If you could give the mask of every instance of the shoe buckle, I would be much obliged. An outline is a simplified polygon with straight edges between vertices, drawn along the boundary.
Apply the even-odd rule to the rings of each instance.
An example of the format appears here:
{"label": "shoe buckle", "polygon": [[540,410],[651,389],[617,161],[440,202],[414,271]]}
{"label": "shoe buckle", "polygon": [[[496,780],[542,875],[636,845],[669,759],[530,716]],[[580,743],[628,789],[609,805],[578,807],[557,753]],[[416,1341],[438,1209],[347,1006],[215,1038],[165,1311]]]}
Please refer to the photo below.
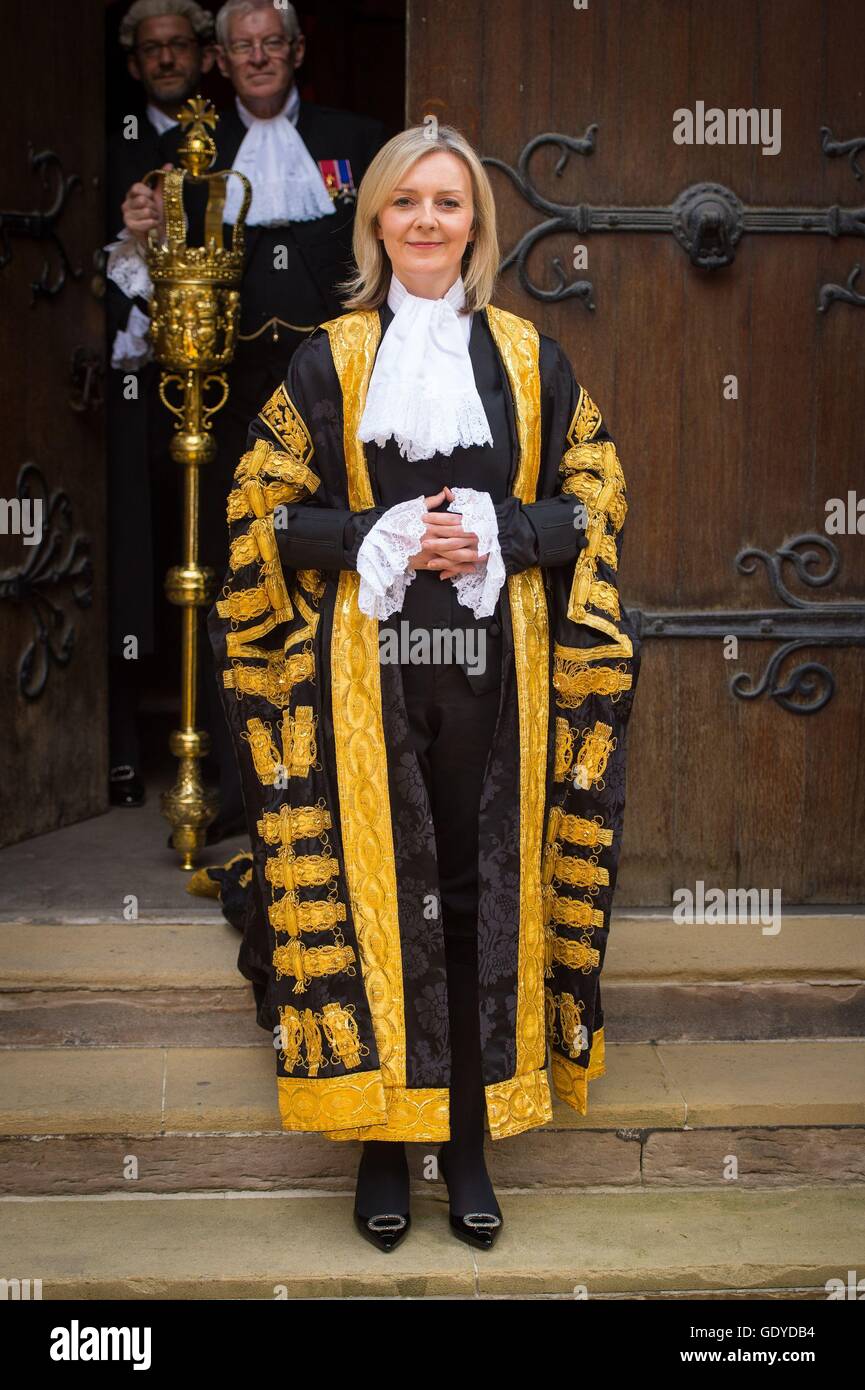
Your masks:
{"label": "shoe buckle", "polygon": [[380,1232],[399,1231],[407,1224],[404,1215],[393,1213],[382,1213],[369,1218],[366,1223],[368,1228],[373,1231]]}
{"label": "shoe buckle", "polygon": [[501,1218],[495,1214],[482,1212],[467,1213],[462,1219],[471,1229],[482,1231],[495,1229],[501,1225]]}

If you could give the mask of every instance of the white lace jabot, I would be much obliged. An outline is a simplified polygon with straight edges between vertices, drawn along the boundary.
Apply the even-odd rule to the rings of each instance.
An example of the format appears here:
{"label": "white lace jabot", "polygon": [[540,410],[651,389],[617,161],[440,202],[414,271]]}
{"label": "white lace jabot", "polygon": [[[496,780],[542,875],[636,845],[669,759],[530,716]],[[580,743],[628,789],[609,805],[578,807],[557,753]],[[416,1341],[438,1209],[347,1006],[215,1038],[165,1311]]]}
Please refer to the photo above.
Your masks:
{"label": "white lace jabot", "polygon": [[[439,453],[450,455],[455,447],[494,442],[475,382],[468,347],[472,316],[455,312],[465,304],[465,290],[461,276],[441,300],[425,300],[410,294],[396,276],[392,277],[387,301],[395,313],[378,350],[358,437],[365,442],[376,441],[380,446],[393,435],[404,458],[419,460]],[[407,562],[420,550],[424,532],[424,494],[389,508],[368,532],[359,549],[356,564],[360,579],[358,601],[361,612],[383,620],[402,609],[405,593],[416,573]],[[475,572],[452,577],[459,602],[479,617],[492,615],[506,574],[499,546],[497,518],[489,492],[455,486],[448,510],[462,512],[462,529],[478,535],[479,564]]]}
{"label": "white lace jabot", "polygon": [[378,348],[358,435],[363,442],[375,441],[380,447],[393,436],[402,456],[413,462],[439,454],[450,455],[457,446],[492,444],[491,432],[475,383],[468,347],[471,316],[457,313],[465,304],[465,290],[461,275],[441,299],[430,299],[411,294],[393,274],[387,300],[395,314]]}
{"label": "white lace jabot", "polygon": [[[281,111],[270,119],[259,119],[236,97],[236,109],[247,130],[232,165],[233,169],[246,175],[252,185],[252,200],[247,220],[248,225],[280,225],[290,222],[312,220],[335,213],[334,203],[326,189],[321,172],[296,128],[300,99],[294,84]],[[242,198],[240,179],[229,179],[223,217],[225,222],[232,225],[236,222]]]}

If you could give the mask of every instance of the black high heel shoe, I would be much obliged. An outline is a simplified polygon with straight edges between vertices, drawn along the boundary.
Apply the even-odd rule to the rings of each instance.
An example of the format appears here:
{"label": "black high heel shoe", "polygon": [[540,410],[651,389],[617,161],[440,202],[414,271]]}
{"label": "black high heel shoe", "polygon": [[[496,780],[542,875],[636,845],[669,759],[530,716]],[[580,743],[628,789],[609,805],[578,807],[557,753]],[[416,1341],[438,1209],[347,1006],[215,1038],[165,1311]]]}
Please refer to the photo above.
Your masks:
{"label": "black high heel shoe", "polygon": [[[496,1201],[496,1210],[492,1212],[473,1212],[458,1216],[449,1208],[449,1220],[451,1228],[456,1236],[476,1248],[489,1249],[493,1246],[503,1225],[503,1218],[500,1207]],[[439,1172],[447,1183],[447,1178],[444,1147],[438,1154]]]}
{"label": "black high heel shoe", "polygon": [[[360,1210],[358,1202],[358,1189],[356,1187],[353,1216],[356,1226],[363,1236],[384,1253],[388,1253],[398,1245],[411,1228],[411,1217],[409,1211],[401,1212],[381,1212],[368,1217]],[[358,1188],[360,1183],[360,1175],[358,1175]]]}
{"label": "black high heel shoe", "polygon": [[407,1233],[411,1225],[411,1217],[409,1213],[381,1213],[367,1218],[359,1210],[355,1201],[354,1214],[355,1224],[363,1236],[384,1253],[388,1253],[396,1247]]}

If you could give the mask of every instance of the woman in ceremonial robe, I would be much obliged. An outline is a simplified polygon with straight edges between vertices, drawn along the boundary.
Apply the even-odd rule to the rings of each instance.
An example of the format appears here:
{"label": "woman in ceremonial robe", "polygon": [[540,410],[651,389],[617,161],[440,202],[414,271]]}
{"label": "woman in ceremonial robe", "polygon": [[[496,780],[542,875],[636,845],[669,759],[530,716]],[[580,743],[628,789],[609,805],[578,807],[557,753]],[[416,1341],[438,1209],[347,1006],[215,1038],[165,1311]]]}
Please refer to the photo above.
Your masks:
{"label": "woman in ceremonial robe", "polygon": [[552,1119],[551,1094],[585,1115],[589,1080],[604,1073],[604,1020],[599,989],[623,832],[626,732],[639,670],[639,643],[616,587],[627,506],[622,468],[605,421],[556,341],[491,302],[499,258],[492,189],[476,153],[455,129],[404,130],[377,153],[360,186],[353,242],[357,273],[347,288],[346,313],[323,324],[294,352],[285,381],[254,419],[228,502],[229,574],[208,625],[241,771],[253,853],[210,873],[229,917],[245,932],[238,965],[255,987],[259,1024],[273,1030],[282,1128],[364,1141],[355,1200],[355,1222],[380,1249],[392,1249],[410,1227],[406,1142],[440,1144],[454,1233],[475,1245],[492,1245],[503,1220],[484,1162],[484,1130],[496,1141],[544,1125]]}

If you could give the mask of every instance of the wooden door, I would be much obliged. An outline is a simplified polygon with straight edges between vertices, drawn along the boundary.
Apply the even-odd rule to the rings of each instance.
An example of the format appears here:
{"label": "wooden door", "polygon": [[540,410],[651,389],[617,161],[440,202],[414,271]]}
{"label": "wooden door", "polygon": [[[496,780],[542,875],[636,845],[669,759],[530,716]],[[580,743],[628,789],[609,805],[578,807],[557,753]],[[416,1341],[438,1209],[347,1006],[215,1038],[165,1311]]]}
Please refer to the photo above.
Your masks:
{"label": "wooden door", "polygon": [[[521,151],[547,132],[588,140],[585,153],[542,143],[529,161],[528,186],[492,167],[504,252],[548,220],[553,229],[530,246],[522,275],[514,264],[503,275],[496,300],[559,339],[617,441],[630,496],[620,585],[625,605],[643,621],[644,661],[630,734],[629,794],[618,904],[668,904],[679,886],[779,888],[783,903],[858,903],[865,895],[865,757],[863,751],[865,535],[826,535],[827,499],[865,496],[862,436],[865,363],[865,281],[847,283],[865,248],[865,147],[858,178],[849,151],[831,145],[865,138],[860,0],[594,0],[581,10],[561,0],[410,1],[407,119],[414,123],[431,113],[461,128],[480,151],[517,171]],[[770,154],[754,143],[715,143],[676,143],[675,112],[711,108],[780,110],[780,150]],[[724,186],[744,207],[704,194],[679,212],[679,231],[698,225],[702,255],[735,253],[720,269],[696,265],[665,221],[684,190],[706,183]],[[767,688],[753,699],[730,688],[737,672],[746,688]],[[793,230],[801,218],[784,209],[810,210],[811,229]],[[579,280],[590,282],[591,303],[569,292]],[[572,269],[579,245],[588,251],[587,269]],[[572,214],[537,205],[532,189]],[[772,589],[773,564],[790,593]],[[752,561],[736,561],[750,547],[765,553]]]}
{"label": "wooden door", "polygon": [[[0,150],[0,361],[0,412],[4,442],[0,457],[0,705],[3,711],[0,792],[0,844],[13,842],[81,819],[107,809],[107,742],[105,644],[105,466],[99,397],[104,331],[95,253],[103,241],[103,9],[91,0],[73,0],[45,6],[11,0],[3,7],[2,36],[7,59]],[[41,528],[35,508],[29,508],[29,543],[20,530],[28,502],[42,501]]]}

